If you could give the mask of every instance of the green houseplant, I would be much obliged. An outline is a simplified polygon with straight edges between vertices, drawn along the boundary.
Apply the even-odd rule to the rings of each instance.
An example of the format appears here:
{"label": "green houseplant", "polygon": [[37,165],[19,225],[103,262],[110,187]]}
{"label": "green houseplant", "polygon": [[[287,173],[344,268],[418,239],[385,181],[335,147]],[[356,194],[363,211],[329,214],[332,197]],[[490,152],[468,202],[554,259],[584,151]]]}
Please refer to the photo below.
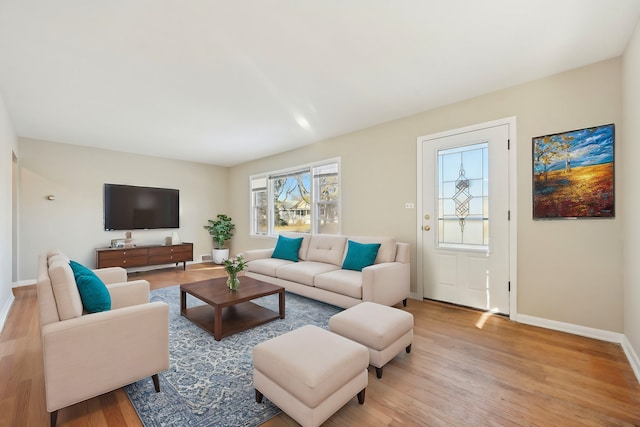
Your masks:
{"label": "green houseplant", "polygon": [[217,247],[212,250],[213,263],[220,264],[229,257],[229,250],[224,248],[225,241],[229,240],[233,235],[232,231],[235,227],[230,217],[224,214],[218,214],[216,220],[208,220],[209,224],[203,227],[210,233],[217,245]]}

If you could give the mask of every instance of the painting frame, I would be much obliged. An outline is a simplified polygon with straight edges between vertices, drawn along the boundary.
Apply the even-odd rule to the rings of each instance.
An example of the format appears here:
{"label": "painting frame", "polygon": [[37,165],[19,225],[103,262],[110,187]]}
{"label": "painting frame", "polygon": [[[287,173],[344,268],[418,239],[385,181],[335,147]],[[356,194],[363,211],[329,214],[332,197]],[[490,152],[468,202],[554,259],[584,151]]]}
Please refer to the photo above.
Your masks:
{"label": "painting frame", "polygon": [[570,219],[592,219],[615,218],[615,123],[601,125],[546,135],[532,138],[532,178],[533,220]]}

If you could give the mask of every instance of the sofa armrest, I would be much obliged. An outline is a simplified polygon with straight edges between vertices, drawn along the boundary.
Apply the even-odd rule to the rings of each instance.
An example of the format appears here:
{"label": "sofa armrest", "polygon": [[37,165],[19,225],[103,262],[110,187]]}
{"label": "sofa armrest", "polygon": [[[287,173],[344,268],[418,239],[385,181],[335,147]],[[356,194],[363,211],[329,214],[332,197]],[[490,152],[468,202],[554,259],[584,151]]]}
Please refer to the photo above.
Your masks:
{"label": "sofa armrest", "polygon": [[148,281],[144,280],[136,280],[134,281],[118,283],[106,285],[111,297],[112,310],[130,306],[148,303],[150,299],[150,285]]}
{"label": "sofa armrest", "polygon": [[410,264],[398,262],[379,263],[362,269],[362,291],[363,301],[368,301],[383,304],[388,306],[392,306],[409,297],[410,293]]}
{"label": "sofa armrest", "polygon": [[127,281],[127,273],[125,268],[119,267],[110,267],[106,268],[98,269],[91,270],[106,284],[118,283]]}
{"label": "sofa armrest", "polygon": [[247,262],[259,259],[270,258],[275,248],[269,248],[267,249],[258,249],[245,251],[239,254],[243,256],[243,257]]}
{"label": "sofa armrest", "polygon": [[45,325],[41,329],[47,409],[50,412],[113,390],[168,369],[169,365],[168,305],[161,302],[156,302],[87,315]]}

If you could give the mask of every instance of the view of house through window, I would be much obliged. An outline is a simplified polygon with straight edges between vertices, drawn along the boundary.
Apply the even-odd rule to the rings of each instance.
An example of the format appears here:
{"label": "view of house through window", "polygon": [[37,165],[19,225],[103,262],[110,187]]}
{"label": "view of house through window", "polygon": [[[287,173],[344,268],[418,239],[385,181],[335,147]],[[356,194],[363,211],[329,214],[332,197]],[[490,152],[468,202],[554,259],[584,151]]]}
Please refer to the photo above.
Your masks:
{"label": "view of house through window", "polygon": [[329,161],[251,177],[252,205],[252,234],[265,235],[274,235],[288,231],[308,233],[315,233],[336,234],[340,232],[339,210],[339,160]]}

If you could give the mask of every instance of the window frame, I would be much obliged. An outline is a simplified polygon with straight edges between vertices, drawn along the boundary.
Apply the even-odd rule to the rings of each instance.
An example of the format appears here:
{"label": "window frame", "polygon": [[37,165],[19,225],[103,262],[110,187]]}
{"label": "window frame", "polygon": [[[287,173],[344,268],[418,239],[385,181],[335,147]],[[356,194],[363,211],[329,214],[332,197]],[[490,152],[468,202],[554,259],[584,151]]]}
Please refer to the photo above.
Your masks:
{"label": "window frame", "polygon": [[[341,183],[341,158],[337,157],[267,172],[251,175],[249,177],[250,229],[250,237],[276,237],[281,233],[275,230],[274,223],[275,212],[274,211],[275,203],[272,183],[272,179],[288,175],[303,173],[309,173],[310,177],[309,193],[310,203],[310,229],[309,234],[316,234],[318,230],[318,207],[322,201],[318,199],[316,180],[327,175],[323,174],[314,175],[315,170],[321,168],[335,165],[337,169],[336,173],[338,178],[337,187],[338,187],[337,208],[338,221],[336,234],[341,234],[342,219],[341,200],[342,196]],[[255,204],[258,192],[266,192],[266,220],[267,222],[266,231],[259,230],[259,219],[257,213],[260,207]],[[256,184],[264,182],[264,186],[257,187]]]}

